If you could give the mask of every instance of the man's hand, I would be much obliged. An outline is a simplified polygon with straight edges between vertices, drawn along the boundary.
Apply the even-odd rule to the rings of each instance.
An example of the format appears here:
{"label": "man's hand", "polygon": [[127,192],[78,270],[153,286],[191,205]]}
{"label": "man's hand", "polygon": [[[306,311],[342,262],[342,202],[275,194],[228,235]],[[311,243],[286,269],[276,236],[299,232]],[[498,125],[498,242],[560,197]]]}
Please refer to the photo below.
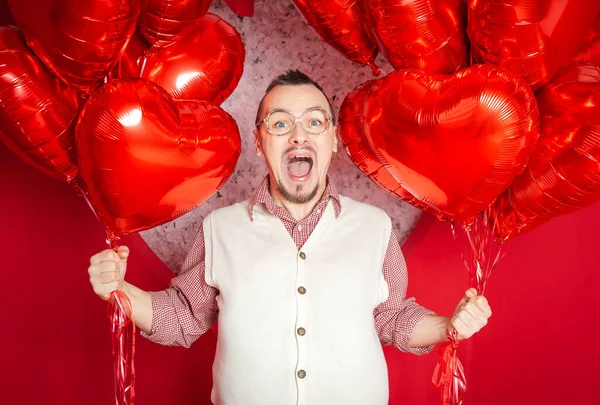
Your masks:
{"label": "man's hand", "polygon": [[90,276],[90,281],[95,293],[105,300],[109,298],[111,293],[119,288],[123,282],[125,276],[127,263],[127,258],[129,254],[129,249],[125,246],[120,246],[117,252],[107,249],[91,257],[88,272]]}
{"label": "man's hand", "polygon": [[103,299],[108,300],[112,292],[118,289],[122,289],[127,294],[132,306],[132,319],[139,328],[149,334],[151,333],[152,320],[153,316],[151,295],[147,292],[131,284],[124,281],[127,265],[127,259],[129,255],[129,249],[125,246],[120,246],[117,252],[107,249],[91,257],[88,272],[90,276],[90,281],[95,293]]}
{"label": "man's hand", "polygon": [[458,340],[462,340],[467,339],[482,329],[487,323],[492,313],[487,300],[484,296],[478,296],[475,288],[470,288],[465,292],[465,296],[462,298],[457,306],[453,316],[449,320],[449,330],[456,329],[458,336]]}

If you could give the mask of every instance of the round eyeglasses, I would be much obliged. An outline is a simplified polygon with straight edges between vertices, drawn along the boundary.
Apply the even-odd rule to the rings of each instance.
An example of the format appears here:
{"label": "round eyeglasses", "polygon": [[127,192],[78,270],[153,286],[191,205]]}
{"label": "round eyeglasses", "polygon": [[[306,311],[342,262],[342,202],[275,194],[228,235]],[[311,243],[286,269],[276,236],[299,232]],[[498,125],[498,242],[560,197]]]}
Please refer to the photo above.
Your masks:
{"label": "round eyeglasses", "polygon": [[281,109],[275,109],[269,112],[266,118],[257,123],[257,127],[264,122],[269,133],[275,136],[282,136],[288,134],[294,129],[297,122],[300,122],[304,130],[308,133],[314,135],[318,135],[323,133],[328,130],[331,122],[331,116],[322,107],[316,107],[306,110],[298,119],[289,111]]}

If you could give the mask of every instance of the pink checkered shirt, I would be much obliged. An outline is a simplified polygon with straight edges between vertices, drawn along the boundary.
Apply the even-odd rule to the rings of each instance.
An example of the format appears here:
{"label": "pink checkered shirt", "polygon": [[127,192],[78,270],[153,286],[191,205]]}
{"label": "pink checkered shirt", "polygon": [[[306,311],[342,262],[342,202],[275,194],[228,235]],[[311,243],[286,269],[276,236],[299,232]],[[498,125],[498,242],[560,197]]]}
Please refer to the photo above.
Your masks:
{"label": "pink checkered shirt", "polygon": [[[201,226],[178,276],[173,278],[170,287],[166,291],[151,292],[153,315],[151,335],[142,334],[155,342],[165,345],[180,345],[188,347],[198,338],[212,327],[218,319],[218,308],[216,302],[218,290],[206,284],[204,276],[205,266],[205,248],[203,231]],[[374,314],[375,325],[381,344],[392,345],[403,351],[418,354],[424,354],[432,350],[433,346],[411,348],[408,344],[414,327],[425,315],[434,313],[417,304],[413,299],[405,299],[408,281],[406,265],[395,235],[392,229],[389,240],[382,271],[389,288],[389,298],[375,309]],[[278,217],[283,223],[299,249],[301,248],[317,225],[328,203],[332,199],[336,219],[342,210],[339,194],[328,176],[324,194],[309,216],[298,222],[285,209],[276,205],[269,191],[269,180],[267,176],[250,200],[249,215],[253,218],[253,208],[258,204],[263,204],[269,213]]]}

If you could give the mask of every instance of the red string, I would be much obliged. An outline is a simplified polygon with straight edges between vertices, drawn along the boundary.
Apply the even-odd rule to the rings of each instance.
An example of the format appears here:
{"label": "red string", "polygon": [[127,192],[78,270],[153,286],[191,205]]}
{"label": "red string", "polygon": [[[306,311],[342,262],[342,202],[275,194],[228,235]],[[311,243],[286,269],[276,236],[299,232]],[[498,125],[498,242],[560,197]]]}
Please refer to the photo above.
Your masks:
{"label": "red string", "polygon": [[112,348],[114,363],[115,389],[115,403],[118,405],[134,405],[135,390],[134,388],[135,376],[134,360],[135,354],[135,338],[136,330],[135,325],[131,320],[131,303],[126,294],[119,290],[115,290],[111,295],[108,301],[108,315],[111,323],[112,341]]}
{"label": "red string", "polygon": [[[133,405],[135,397],[135,369],[134,365],[135,353],[135,342],[136,328],[134,322],[132,322],[132,308],[131,303],[127,295],[120,290],[114,290],[110,296],[108,302],[107,310],[111,326],[112,338],[112,350],[114,366],[115,390],[115,401],[116,405]],[[111,233],[107,229],[107,242],[115,252],[118,250],[118,239]]]}
{"label": "red string", "polygon": [[464,369],[458,357],[457,352],[459,344],[455,331],[451,332],[447,331],[449,342],[440,347],[441,356],[437,363],[433,373],[432,382],[441,391],[443,405],[462,405],[467,387],[466,378],[464,374]]}
{"label": "red string", "polygon": [[[132,322],[132,308],[131,303],[126,294],[119,290],[112,292],[108,300],[107,313],[111,324],[112,340],[112,350],[114,365],[115,389],[115,401],[116,405],[134,405],[135,391],[134,387],[135,379],[135,369],[134,365],[135,353],[135,342],[136,328],[134,322]],[[85,190],[78,179],[71,184],[84,199],[98,220],[104,227],[106,234],[106,242],[116,253],[118,250],[118,237],[108,230],[97,214]]]}
{"label": "red string", "polygon": [[[452,233],[458,247],[464,264],[468,271],[472,286],[476,288],[478,295],[483,295],[488,280],[493,270],[501,259],[501,246],[494,243],[494,231],[496,223],[491,221],[491,207],[478,216],[472,224],[463,228],[465,238],[460,238],[453,222],[451,226]],[[456,330],[447,330],[448,342],[440,347],[441,356],[436,365],[431,382],[441,390],[442,405],[462,405],[467,387],[466,379],[463,366],[458,357],[457,352],[459,344]]]}

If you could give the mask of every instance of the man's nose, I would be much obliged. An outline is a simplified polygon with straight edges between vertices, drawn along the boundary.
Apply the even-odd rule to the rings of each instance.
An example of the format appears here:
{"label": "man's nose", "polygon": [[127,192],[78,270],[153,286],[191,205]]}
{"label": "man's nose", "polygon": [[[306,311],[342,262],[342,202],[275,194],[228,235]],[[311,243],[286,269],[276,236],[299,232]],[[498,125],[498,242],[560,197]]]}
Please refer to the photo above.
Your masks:
{"label": "man's nose", "polygon": [[296,144],[304,144],[310,141],[309,134],[305,130],[300,121],[296,121],[294,128],[291,131],[289,137],[289,143]]}

